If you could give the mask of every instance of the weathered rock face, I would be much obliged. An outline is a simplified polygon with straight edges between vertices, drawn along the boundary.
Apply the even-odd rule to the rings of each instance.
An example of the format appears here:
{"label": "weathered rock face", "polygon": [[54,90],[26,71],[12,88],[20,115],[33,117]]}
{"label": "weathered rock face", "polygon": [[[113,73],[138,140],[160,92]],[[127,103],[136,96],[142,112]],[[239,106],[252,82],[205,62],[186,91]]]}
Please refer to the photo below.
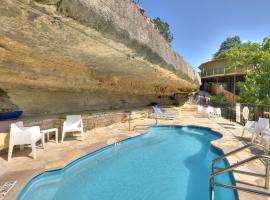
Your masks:
{"label": "weathered rock face", "polygon": [[149,21],[141,15],[137,7],[130,0],[109,0],[105,1],[95,0],[26,0],[22,1],[12,0],[0,0],[0,87],[8,96],[10,101],[22,108],[27,115],[46,113],[59,113],[75,111],[107,109],[148,105],[153,102],[162,103],[171,103],[176,100],[172,96],[176,96],[183,102],[187,94],[199,87],[200,81],[198,74],[178,55],[172,51],[170,47]]}

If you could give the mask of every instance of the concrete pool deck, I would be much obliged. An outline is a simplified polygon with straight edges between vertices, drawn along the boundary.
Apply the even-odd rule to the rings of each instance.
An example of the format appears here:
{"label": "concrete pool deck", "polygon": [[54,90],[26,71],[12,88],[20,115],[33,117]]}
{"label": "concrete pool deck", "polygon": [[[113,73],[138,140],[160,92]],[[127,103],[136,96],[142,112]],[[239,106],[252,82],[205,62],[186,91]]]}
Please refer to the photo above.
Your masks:
{"label": "concrete pool deck", "polygon": [[[41,145],[38,145],[37,154],[37,159],[34,160],[30,155],[31,149],[30,147],[26,147],[24,151],[15,150],[11,161],[7,163],[7,153],[0,156],[0,185],[2,185],[8,181],[18,181],[14,187],[4,199],[16,199],[17,196],[30,179],[43,172],[62,168],[71,162],[87,154],[113,143],[142,134],[146,131],[146,126],[138,127],[133,131],[128,131],[128,123],[116,123],[106,127],[98,128],[93,129],[85,133],[86,138],[84,142],[80,141],[80,137],[76,138],[76,134],[73,138],[71,135],[65,140],[63,144],[56,144],[53,137],[49,142],[45,142],[45,149],[42,149]],[[222,118],[202,118],[191,112],[182,112],[175,120],[158,120],[158,125],[193,125],[207,127],[222,134],[224,136],[220,139],[212,142],[215,147],[222,149],[225,153],[240,147],[247,143],[251,136],[247,132],[245,140],[239,139],[243,127]],[[253,177],[237,173],[233,173],[238,185],[242,185],[245,182],[252,184],[264,186],[264,179],[260,177]],[[264,169],[263,165],[259,160],[241,167],[241,169],[252,172],[257,172],[264,173]],[[231,164],[248,157],[253,153],[249,149],[238,154],[229,157],[228,160]],[[239,192],[239,196],[240,200],[250,200],[256,198],[256,200],[265,200],[270,198],[268,197],[256,195],[243,192]],[[132,120],[132,127],[136,125],[151,125],[155,124],[155,120],[147,118],[138,119]]]}

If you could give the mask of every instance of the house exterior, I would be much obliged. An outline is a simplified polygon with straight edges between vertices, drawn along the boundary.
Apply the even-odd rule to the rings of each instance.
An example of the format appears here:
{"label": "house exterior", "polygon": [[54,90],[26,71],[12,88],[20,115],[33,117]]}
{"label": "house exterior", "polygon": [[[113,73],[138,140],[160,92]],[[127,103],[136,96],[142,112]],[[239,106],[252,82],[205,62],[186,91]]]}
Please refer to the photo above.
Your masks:
{"label": "house exterior", "polygon": [[226,70],[229,66],[227,61],[224,57],[223,59],[219,59],[203,63],[199,67],[201,71],[201,80],[202,82],[201,89],[207,91],[211,92],[212,89],[213,91],[213,86],[218,85],[218,87],[223,86],[224,90],[225,90],[232,93],[238,95],[239,91],[236,85],[239,81],[240,82],[244,81],[247,70],[239,70],[232,73],[226,73]]}

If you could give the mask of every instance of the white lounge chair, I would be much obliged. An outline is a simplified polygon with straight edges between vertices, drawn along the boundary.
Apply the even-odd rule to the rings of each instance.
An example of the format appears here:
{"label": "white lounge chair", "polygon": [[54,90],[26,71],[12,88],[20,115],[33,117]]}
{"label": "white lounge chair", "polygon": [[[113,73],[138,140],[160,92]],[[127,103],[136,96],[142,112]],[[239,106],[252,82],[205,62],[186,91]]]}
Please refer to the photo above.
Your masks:
{"label": "white lounge chair", "polygon": [[172,118],[176,117],[177,113],[173,112],[163,112],[160,108],[159,106],[152,106],[153,110],[154,110],[154,114],[158,117]]}
{"label": "white lounge chair", "polygon": [[259,118],[258,122],[248,121],[245,126],[242,133],[242,138],[246,130],[250,131],[252,134],[252,142],[254,142],[257,137],[260,133],[262,133],[267,129],[269,128],[269,119],[265,118]]}
{"label": "white lounge chair", "polygon": [[21,145],[20,147],[21,151],[23,149],[23,145],[30,144],[32,147],[33,158],[35,159],[36,157],[36,143],[37,141],[42,140],[43,148],[44,146],[44,142],[42,139],[42,135],[40,131],[40,126],[26,127],[23,126],[23,122],[19,121],[21,122],[13,123],[11,124],[10,133],[9,149],[8,154],[8,162],[11,159],[13,151],[13,147],[16,145]]}
{"label": "white lounge chair", "polygon": [[63,143],[64,138],[66,134],[66,133],[71,132],[79,132],[81,133],[82,141],[84,141],[84,137],[83,124],[82,120],[81,115],[68,115],[66,118],[66,119],[63,124],[62,138],[61,143]]}

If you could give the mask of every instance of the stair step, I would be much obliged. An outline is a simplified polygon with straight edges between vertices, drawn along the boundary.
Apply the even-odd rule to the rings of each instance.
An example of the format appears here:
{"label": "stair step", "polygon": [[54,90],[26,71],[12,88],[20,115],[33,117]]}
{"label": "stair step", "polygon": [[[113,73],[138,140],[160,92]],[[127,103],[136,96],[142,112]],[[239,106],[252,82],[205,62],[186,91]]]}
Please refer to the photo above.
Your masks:
{"label": "stair step", "polygon": [[194,116],[197,118],[208,118],[208,115],[206,114],[202,114],[196,113]]}
{"label": "stair step", "polygon": [[184,112],[197,112],[197,105],[193,104],[185,104],[181,107],[181,111]]}

